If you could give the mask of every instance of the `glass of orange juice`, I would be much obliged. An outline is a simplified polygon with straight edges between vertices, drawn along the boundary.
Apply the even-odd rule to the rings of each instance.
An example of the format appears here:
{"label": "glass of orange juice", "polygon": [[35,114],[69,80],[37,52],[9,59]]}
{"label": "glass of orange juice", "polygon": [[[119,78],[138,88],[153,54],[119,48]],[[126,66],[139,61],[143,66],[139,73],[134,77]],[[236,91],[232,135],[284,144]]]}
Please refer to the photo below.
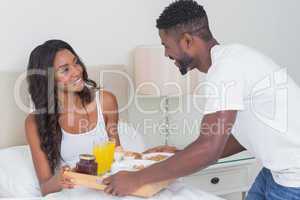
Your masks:
{"label": "glass of orange juice", "polygon": [[107,141],[99,140],[95,141],[94,140],[93,149],[93,155],[95,156],[98,167],[97,172],[98,176],[102,175],[110,170],[112,165],[114,156],[115,142],[113,141]]}
{"label": "glass of orange juice", "polygon": [[105,168],[104,164],[105,160],[105,141],[99,139],[93,142],[93,155],[95,156],[97,164],[98,164],[97,173],[99,175],[101,175],[105,173]]}

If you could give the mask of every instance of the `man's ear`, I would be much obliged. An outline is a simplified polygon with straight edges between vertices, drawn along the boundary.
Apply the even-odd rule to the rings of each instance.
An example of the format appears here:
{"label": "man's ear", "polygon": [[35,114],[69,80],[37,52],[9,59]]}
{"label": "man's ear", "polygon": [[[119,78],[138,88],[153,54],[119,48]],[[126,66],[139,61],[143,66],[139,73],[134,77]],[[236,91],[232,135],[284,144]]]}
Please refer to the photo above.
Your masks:
{"label": "man's ear", "polygon": [[192,35],[188,34],[189,33],[184,33],[181,38],[180,40],[180,44],[183,49],[188,50],[192,47],[193,42],[193,38]]}

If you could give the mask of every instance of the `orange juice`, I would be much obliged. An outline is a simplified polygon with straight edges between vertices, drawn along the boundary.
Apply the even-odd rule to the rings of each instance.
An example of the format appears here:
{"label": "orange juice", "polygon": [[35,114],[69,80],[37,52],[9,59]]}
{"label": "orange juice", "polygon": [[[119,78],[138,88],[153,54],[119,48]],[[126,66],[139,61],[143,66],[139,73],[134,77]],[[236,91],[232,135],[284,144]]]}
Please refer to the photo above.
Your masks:
{"label": "orange juice", "polygon": [[111,169],[112,161],[113,163],[114,155],[115,143],[112,141],[107,141],[109,142],[99,143],[94,145],[93,148],[93,154],[96,158],[96,161],[98,165],[97,173],[98,175],[102,175]]}
{"label": "orange juice", "polygon": [[97,173],[99,175],[103,174],[104,172],[105,174],[104,163],[103,165],[104,161],[105,157],[104,158],[105,152],[104,145],[102,144],[95,144],[93,148],[93,155],[95,156],[97,164],[98,164]]}
{"label": "orange juice", "polygon": [[115,143],[114,141],[110,141],[108,142],[107,143],[107,159],[106,164],[107,170],[108,172],[111,168],[111,166],[113,162],[114,158],[115,147]]}

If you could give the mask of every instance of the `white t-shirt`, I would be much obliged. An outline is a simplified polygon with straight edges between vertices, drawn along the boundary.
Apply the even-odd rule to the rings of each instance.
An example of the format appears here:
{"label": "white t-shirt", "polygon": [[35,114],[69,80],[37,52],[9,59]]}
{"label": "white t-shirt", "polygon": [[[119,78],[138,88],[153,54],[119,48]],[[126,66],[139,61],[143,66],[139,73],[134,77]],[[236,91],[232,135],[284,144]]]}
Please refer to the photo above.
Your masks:
{"label": "white t-shirt", "polygon": [[237,110],[238,114],[232,132],[235,138],[267,168],[271,170],[274,178],[277,183],[288,187],[300,187],[300,99],[300,91],[299,87],[289,76],[286,69],[280,67],[270,59],[258,52],[250,48],[237,44],[232,45],[216,45],[211,49],[212,64],[206,76],[206,104],[204,113],[207,114],[223,110]]}

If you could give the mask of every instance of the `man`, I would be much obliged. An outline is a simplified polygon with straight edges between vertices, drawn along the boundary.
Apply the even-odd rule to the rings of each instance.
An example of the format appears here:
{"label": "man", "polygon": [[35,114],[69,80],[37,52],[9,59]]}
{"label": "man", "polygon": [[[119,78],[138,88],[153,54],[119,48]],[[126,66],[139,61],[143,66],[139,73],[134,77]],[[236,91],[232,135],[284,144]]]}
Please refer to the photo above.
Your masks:
{"label": "man", "polygon": [[174,60],[181,73],[185,74],[189,71],[195,69],[206,74],[206,89],[207,99],[199,137],[191,144],[167,160],[137,172],[120,172],[104,180],[106,187],[105,192],[120,196],[128,195],[143,185],[184,176],[194,173],[214,163],[219,159],[248,149],[264,166],[254,183],[247,196],[247,200],[280,199],[300,199],[300,126],[297,118],[300,111],[299,103],[300,97],[300,91],[298,87],[281,68],[270,59],[250,48],[240,45],[219,45],[210,31],[206,12],[201,5],[192,0],[180,0],[172,3],[166,8],[157,20],[157,26],[162,43],[165,48],[165,55]]}

